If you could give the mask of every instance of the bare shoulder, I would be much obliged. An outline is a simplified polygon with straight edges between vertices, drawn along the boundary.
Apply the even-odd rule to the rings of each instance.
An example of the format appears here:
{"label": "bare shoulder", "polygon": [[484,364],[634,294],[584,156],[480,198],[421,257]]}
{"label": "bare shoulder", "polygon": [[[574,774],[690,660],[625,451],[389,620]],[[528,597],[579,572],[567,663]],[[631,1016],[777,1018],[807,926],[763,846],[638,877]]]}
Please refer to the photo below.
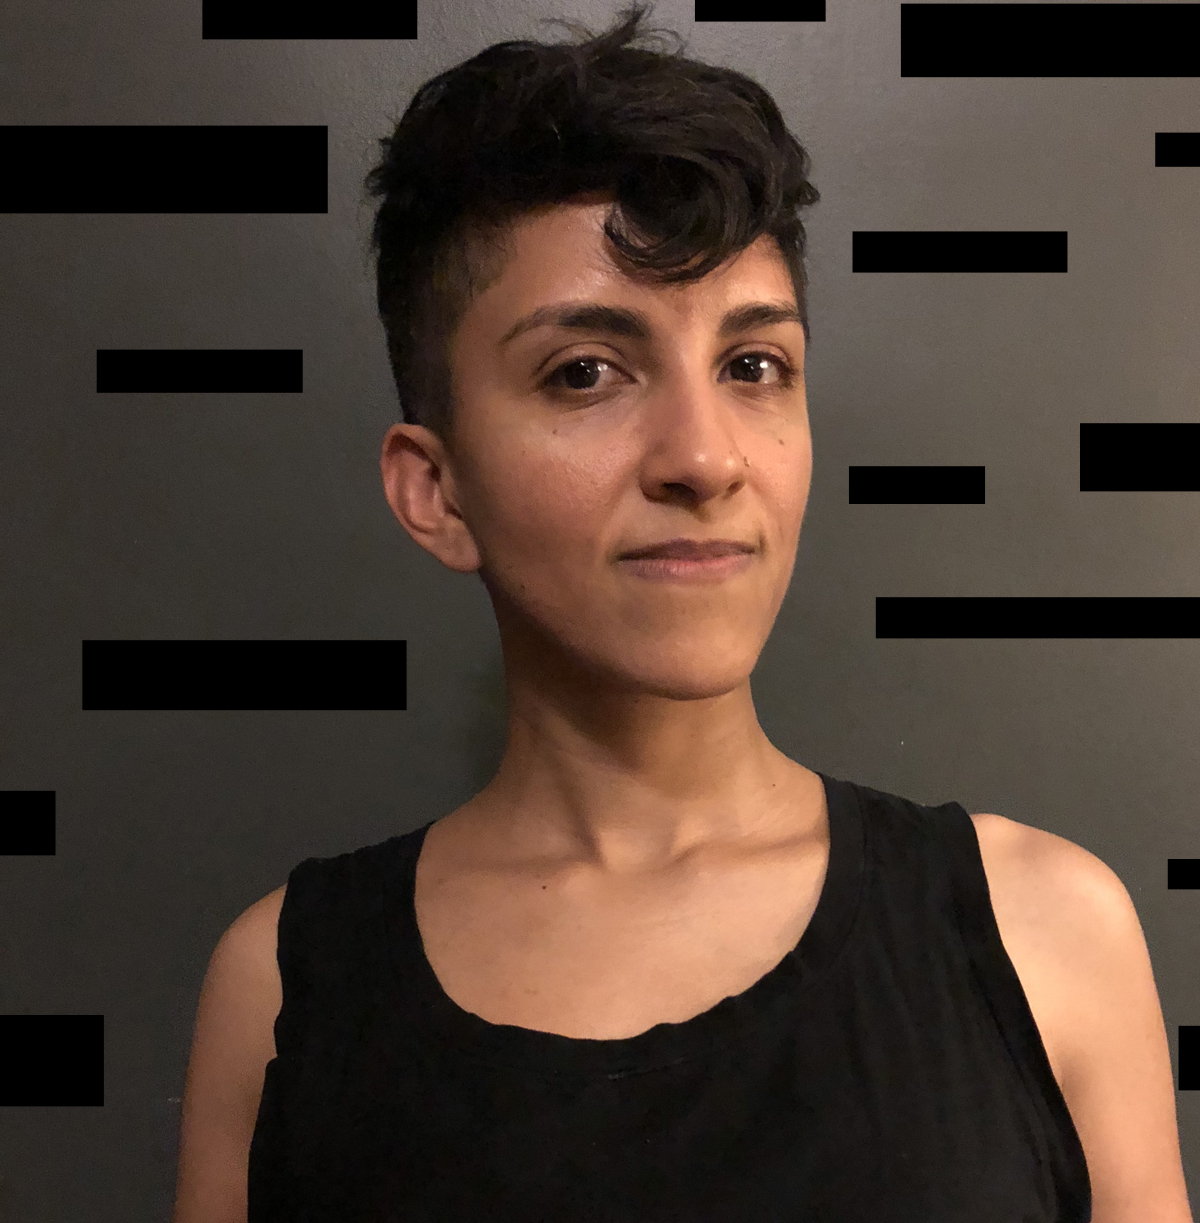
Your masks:
{"label": "bare shoulder", "polygon": [[275,1057],[274,1024],[283,1000],[277,957],[277,925],[286,887],[279,887],[248,907],[224,931],[212,952],[200,992],[183,1097],[174,1223],[244,1223],[246,1216],[246,1172],[249,1148],[261,1099],[267,1065]]}
{"label": "bare shoulder", "polygon": [[[1021,898],[1028,901],[1047,884],[1055,885],[1050,901],[1066,898],[1075,902],[1083,892],[1095,903],[1112,905],[1129,910],[1132,902],[1120,878],[1103,860],[1080,845],[1056,834],[994,813],[972,814],[990,887],[993,875],[1005,890],[1026,888],[1030,894]],[[1066,912],[1075,911],[1072,904]]]}
{"label": "bare shoulder", "polygon": [[1045,1043],[1060,1052],[1063,1072],[1069,1077],[1079,1056],[1078,1037],[1091,1025],[1085,1012],[1078,1013],[1080,999],[1093,998],[1118,951],[1129,957],[1143,941],[1137,912],[1121,879],[1100,857],[1062,836],[992,813],[972,814],[997,925],[1038,1018],[1046,1017]]}
{"label": "bare shoulder", "polygon": [[1077,1020],[1071,975],[1078,965],[1072,953],[1070,923],[1079,910],[1071,895],[1081,878],[1094,869],[1109,870],[1096,856],[1064,838],[994,813],[972,814],[992,907],[1002,942],[1024,990],[1056,1078],[1065,1093],[1074,1053]]}
{"label": "bare shoulder", "polygon": [[995,813],[979,813],[970,815],[980,836],[982,848],[984,836],[988,839],[989,846],[1009,850],[1014,850],[1021,854],[1039,856],[1050,854],[1080,855],[1104,866],[1102,860],[1074,842],[1050,832]]}
{"label": "bare shoulder", "polygon": [[270,892],[244,910],[231,924],[222,936],[222,940],[229,940],[240,944],[244,951],[253,953],[262,958],[269,952],[269,958],[274,961],[276,950],[278,921],[286,890],[286,884]]}
{"label": "bare shoulder", "polygon": [[224,932],[213,954],[209,972],[230,975],[237,987],[245,991],[245,1000],[254,1015],[261,1021],[269,1015],[271,1057],[275,1056],[273,1030],[274,1020],[282,1003],[282,987],[277,958],[278,923],[286,888],[285,884],[267,894],[244,910]]}
{"label": "bare shoulder", "polygon": [[1119,876],[1101,858],[1070,840],[993,813],[973,815],[998,927],[1026,992],[1052,1062],[1057,1059],[1063,1094],[1085,1151],[1092,1185],[1093,1223],[1192,1223],[1181,1160],[1169,1044],[1147,945],[1135,905]]}

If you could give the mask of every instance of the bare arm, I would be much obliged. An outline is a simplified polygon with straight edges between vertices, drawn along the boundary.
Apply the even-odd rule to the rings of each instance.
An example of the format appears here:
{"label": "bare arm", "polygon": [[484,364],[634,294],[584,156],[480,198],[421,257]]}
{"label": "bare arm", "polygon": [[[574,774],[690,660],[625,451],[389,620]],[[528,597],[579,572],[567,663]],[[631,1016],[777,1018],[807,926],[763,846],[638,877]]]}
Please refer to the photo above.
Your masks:
{"label": "bare arm", "polygon": [[251,906],[225,931],[212,954],[201,990],[183,1098],[176,1197],[172,1223],[247,1223],[247,1184],[249,1149],[257,1116],[267,1063],[275,1056],[273,1025],[283,1000],[276,956],[278,918],[285,890],[282,886]]}
{"label": "bare arm", "polygon": [[[1065,1069],[1063,1093],[1085,1151],[1093,1193],[1093,1223],[1193,1223],[1182,1166],[1168,1038],[1145,938],[1134,904],[1118,876],[1099,858],[1065,838],[1003,819],[1008,832],[992,861],[997,883],[998,919],[1006,915],[1020,963],[1049,964],[1056,981],[1046,1015],[1053,1023],[1052,1046],[1061,1051]],[[995,821],[1002,817],[987,815],[972,818]]]}
{"label": "bare arm", "polygon": [[1074,1063],[1064,1092],[1087,1155],[1093,1187],[1093,1223],[1193,1223],[1182,1166],[1168,1038],[1145,939],[1133,902],[1117,875],[1099,859],[1068,842],[1076,863],[1069,882],[1058,872],[1068,906],[1064,950],[1074,966],[1078,1016]]}

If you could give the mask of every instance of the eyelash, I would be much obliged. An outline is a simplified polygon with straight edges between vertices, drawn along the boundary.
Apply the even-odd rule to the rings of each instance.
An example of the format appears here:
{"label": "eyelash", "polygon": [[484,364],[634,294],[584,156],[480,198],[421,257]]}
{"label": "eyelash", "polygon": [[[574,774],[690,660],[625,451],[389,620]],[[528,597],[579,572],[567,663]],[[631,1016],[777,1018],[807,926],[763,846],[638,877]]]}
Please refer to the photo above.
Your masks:
{"label": "eyelash", "polygon": [[[763,351],[749,351],[737,354],[729,359],[727,366],[740,359],[750,357],[765,357],[776,364],[780,372],[779,382],[761,389],[786,390],[792,388],[795,382],[795,370],[791,363],[776,354]],[[550,387],[563,371],[577,364],[591,362],[598,362],[616,368],[616,364],[607,358],[588,354],[574,356],[556,367],[542,382],[543,387]],[[597,393],[600,388],[570,388],[562,387],[556,389],[570,397],[586,397]],[[746,386],[756,387],[761,385],[747,381]]]}

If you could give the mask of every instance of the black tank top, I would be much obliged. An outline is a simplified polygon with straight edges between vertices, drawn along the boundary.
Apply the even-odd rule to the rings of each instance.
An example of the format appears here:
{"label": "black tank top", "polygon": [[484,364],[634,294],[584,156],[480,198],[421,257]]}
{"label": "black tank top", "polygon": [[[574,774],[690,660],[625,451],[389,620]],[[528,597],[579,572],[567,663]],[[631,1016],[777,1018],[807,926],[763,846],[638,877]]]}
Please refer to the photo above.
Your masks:
{"label": "black tank top", "polygon": [[662,1023],[626,1039],[581,1039],[489,1022],[457,1006],[442,989],[424,953],[414,908],[415,867],[427,827],[339,856],[304,860],[290,872],[277,932],[283,999],[249,1157],[249,1223],[898,1223],[1085,1223],[1092,1216],[1086,1159],[1018,977],[998,936],[973,821],[957,802],[932,807],[823,775],[830,822],[830,859],[816,909],[796,947],[750,988],[681,1023]]}

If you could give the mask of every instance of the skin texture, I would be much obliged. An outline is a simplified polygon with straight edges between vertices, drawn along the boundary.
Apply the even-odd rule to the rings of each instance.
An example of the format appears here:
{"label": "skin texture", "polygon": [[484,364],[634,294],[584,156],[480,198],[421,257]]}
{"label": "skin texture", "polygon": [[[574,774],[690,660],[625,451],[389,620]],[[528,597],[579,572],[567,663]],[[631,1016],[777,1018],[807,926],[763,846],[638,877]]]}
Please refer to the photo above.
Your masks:
{"label": "skin texture", "polygon": [[[716,325],[724,311],[752,300],[796,304],[787,268],[772,241],[765,237],[699,282],[668,287],[634,280],[612,261],[602,231],[606,202],[583,201],[538,212],[513,229],[505,271],[468,307],[451,347],[457,414],[453,452],[421,425],[396,424],[386,434],[380,463],[388,502],[412,538],[453,570],[480,574],[495,607],[507,676],[510,723],[506,755],[478,805],[503,816],[507,838],[617,874],[668,863],[696,845],[744,838],[780,819],[780,802],[808,773],[773,747],[757,722],[749,679],[788,588],[811,480],[812,448],[803,377],[804,335],[800,322],[780,322],[722,339]],[[758,547],[748,569],[720,584],[687,586],[643,580],[613,560],[624,549],[677,537],[742,539]],[[596,302],[639,310],[649,321],[649,340],[543,326],[500,344],[513,322],[541,305]],[[542,378],[570,359],[597,357],[592,390],[544,386]],[[764,353],[757,375],[732,358]],[[795,371],[789,387],[774,359]]]}

